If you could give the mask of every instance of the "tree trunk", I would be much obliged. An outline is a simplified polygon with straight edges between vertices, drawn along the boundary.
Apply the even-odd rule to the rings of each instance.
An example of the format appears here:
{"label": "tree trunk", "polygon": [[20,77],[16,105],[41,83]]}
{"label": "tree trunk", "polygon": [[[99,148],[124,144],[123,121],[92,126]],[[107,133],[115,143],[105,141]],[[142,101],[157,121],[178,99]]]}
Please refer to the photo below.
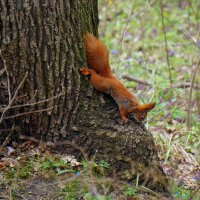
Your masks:
{"label": "tree trunk", "polygon": [[[0,46],[1,50],[0,69],[0,92],[1,132],[0,141],[3,142],[6,136],[11,133],[14,136],[27,135],[44,140],[51,141],[73,141],[74,146],[82,148],[89,159],[93,157],[97,160],[106,160],[112,165],[112,172],[124,178],[133,178],[135,175],[134,166],[138,163],[148,167],[157,163],[157,154],[152,136],[141,123],[137,123],[134,119],[128,124],[124,124],[119,116],[119,112],[116,104],[111,97],[103,94],[93,89],[87,77],[80,75],[79,68],[86,65],[86,59],[82,36],[86,32],[92,32],[97,35],[98,19],[97,0],[35,0],[31,1],[25,0],[1,0],[0,7],[1,11],[0,20]],[[76,151],[76,155],[80,155],[80,151]],[[140,173],[145,172],[144,168],[142,168]]]}

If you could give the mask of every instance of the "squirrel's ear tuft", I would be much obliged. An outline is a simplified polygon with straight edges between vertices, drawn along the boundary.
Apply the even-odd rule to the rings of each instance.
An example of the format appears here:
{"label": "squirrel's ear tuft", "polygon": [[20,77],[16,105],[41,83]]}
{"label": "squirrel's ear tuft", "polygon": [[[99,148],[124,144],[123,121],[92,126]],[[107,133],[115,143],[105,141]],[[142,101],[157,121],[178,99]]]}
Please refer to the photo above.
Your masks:
{"label": "squirrel's ear tuft", "polygon": [[137,108],[136,109],[137,111],[142,112],[146,112],[146,113],[153,109],[155,107],[156,103],[154,102],[150,102],[152,103],[149,103],[141,105]]}
{"label": "squirrel's ear tuft", "polygon": [[155,102],[152,102],[144,105],[144,110],[148,112],[154,108],[156,104]]}

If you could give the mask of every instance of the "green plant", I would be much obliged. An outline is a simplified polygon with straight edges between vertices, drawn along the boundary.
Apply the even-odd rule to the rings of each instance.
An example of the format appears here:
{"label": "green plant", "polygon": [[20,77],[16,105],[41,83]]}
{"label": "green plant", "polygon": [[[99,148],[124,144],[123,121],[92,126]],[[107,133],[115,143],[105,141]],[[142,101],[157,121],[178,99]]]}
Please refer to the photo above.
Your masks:
{"label": "green plant", "polygon": [[5,174],[8,179],[20,178],[25,179],[29,177],[34,173],[33,162],[31,159],[26,160],[28,161],[22,163],[18,166],[17,166],[14,168],[9,168],[7,169]]}
{"label": "green plant", "polygon": [[65,199],[68,200],[74,200],[79,199],[82,195],[83,197],[83,194],[88,192],[88,190],[87,185],[82,182],[80,181],[82,180],[76,179],[74,180],[73,180],[69,182],[68,183],[63,190],[63,191],[65,195]]}
{"label": "green plant", "polygon": [[133,186],[126,186],[124,189],[124,195],[127,196],[135,196],[137,193],[137,189]]}
{"label": "green plant", "polygon": [[46,157],[44,161],[40,164],[40,168],[43,172],[44,171],[52,170],[58,175],[66,173],[73,173],[77,171],[75,170],[74,170],[70,164],[70,163],[67,162],[61,159],[60,159],[53,157],[49,156],[51,157]]}
{"label": "green plant", "polygon": [[24,179],[30,177],[33,173],[34,171],[33,164],[30,160],[30,162],[27,162],[25,165],[21,165],[19,169],[18,169],[16,173],[19,178],[23,178]]}
{"label": "green plant", "polygon": [[177,185],[174,189],[173,194],[174,192],[174,197],[178,197],[182,199],[189,199],[190,196],[192,191],[187,189],[182,186],[178,187]]}
{"label": "green plant", "polygon": [[105,160],[101,160],[98,164],[98,166],[102,167],[106,169],[109,169],[110,167],[110,166],[109,162]]}

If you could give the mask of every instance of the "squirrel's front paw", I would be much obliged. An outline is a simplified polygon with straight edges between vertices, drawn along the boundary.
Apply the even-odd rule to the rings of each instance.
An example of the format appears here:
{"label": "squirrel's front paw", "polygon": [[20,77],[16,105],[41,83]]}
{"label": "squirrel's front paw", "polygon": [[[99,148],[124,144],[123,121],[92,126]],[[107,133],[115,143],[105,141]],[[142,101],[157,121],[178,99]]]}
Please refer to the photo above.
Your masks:
{"label": "squirrel's front paw", "polygon": [[81,69],[80,67],[80,70],[83,75],[87,75],[91,73],[90,72],[87,68],[82,67]]}

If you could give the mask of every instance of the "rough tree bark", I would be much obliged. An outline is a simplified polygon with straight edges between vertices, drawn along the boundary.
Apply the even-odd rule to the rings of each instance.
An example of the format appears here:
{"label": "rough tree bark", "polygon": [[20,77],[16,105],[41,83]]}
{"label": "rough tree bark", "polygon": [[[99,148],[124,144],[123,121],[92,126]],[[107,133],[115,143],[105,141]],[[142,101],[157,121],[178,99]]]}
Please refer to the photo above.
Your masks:
{"label": "rough tree bark", "polygon": [[[40,139],[51,141],[72,141],[78,146],[84,149],[88,157],[95,156],[95,160],[106,160],[110,162],[113,171],[122,177],[131,178],[135,177],[135,171],[132,166],[139,163],[149,167],[154,165],[158,160],[154,142],[152,136],[141,123],[137,123],[134,119],[126,126],[120,118],[116,103],[108,96],[94,90],[93,89],[87,77],[80,75],[79,68],[86,65],[86,59],[82,36],[87,31],[92,32],[97,35],[98,19],[98,15],[97,0],[32,0],[1,0],[0,7],[1,11],[0,18],[0,46],[1,50],[0,69],[0,111],[2,116],[0,141],[3,142],[6,136],[11,132],[13,136],[26,135],[30,135]],[[10,108],[3,112],[10,101]],[[12,103],[11,101],[15,93],[16,95]],[[78,151],[75,155],[79,155]],[[16,92],[17,88],[20,90]]]}

